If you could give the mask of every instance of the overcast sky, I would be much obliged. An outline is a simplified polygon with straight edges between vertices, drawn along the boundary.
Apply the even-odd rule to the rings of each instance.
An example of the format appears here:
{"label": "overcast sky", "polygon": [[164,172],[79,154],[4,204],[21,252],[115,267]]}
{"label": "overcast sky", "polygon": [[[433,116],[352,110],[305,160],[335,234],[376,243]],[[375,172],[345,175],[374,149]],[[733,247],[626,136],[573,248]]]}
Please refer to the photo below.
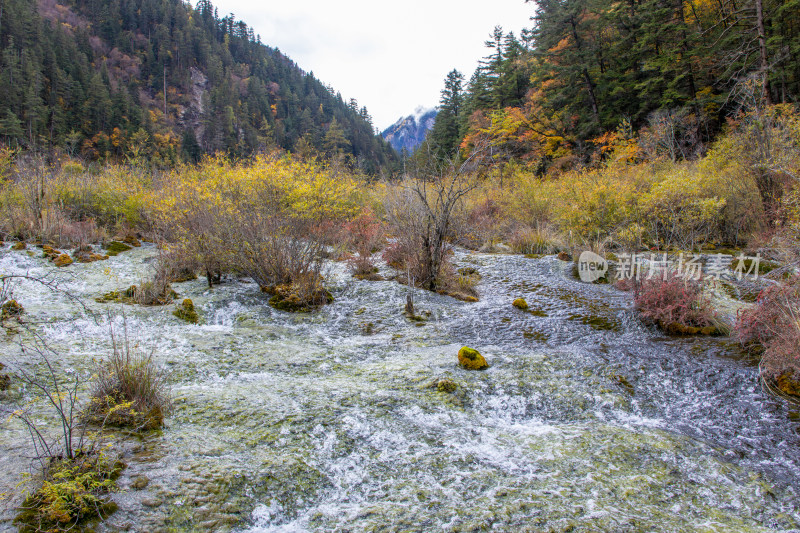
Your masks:
{"label": "overcast sky", "polygon": [[535,5],[521,0],[407,0],[396,2],[376,0],[212,0],[221,17],[231,13],[251,26],[265,44],[279,48],[303,69],[340,92],[345,100],[356,98],[361,106],[367,106],[376,126],[382,131],[399,118],[413,113],[417,106],[433,107],[437,105],[445,76],[453,68],[460,70],[468,80],[481,58],[487,54],[484,43],[496,25],[502,26],[505,32],[512,31],[518,36],[522,28],[530,27]]}

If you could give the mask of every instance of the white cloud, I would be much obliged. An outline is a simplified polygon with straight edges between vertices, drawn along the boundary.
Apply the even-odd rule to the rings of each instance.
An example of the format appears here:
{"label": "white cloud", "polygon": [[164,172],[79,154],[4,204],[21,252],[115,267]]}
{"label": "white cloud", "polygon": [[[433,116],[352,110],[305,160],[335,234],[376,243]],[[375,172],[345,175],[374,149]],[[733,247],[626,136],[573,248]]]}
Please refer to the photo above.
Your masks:
{"label": "white cloud", "polygon": [[445,75],[453,68],[459,69],[468,78],[487,51],[483,44],[497,24],[519,35],[521,28],[530,27],[535,5],[521,0],[464,1],[448,0],[407,0],[403,2],[387,2],[371,0],[307,0],[296,2],[278,1],[218,0],[214,3],[221,17],[231,12],[252,27],[265,44],[278,48],[306,71],[312,71],[317,78],[341,92],[345,99],[355,98],[370,111],[376,126],[383,129],[421,105],[431,107],[437,104]]}

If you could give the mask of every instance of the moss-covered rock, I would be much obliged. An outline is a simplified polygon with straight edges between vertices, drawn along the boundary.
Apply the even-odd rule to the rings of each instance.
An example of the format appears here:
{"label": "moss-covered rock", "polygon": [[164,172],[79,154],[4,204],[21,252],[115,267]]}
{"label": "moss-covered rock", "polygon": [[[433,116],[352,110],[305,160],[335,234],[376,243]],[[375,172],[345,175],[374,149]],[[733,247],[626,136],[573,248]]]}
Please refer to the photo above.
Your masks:
{"label": "moss-covered rock", "polygon": [[[4,391],[8,389],[10,385],[10,377],[6,374],[0,372],[0,391]],[[0,371],[2,371],[5,367],[4,363],[0,363]]]}
{"label": "moss-covered rock", "polygon": [[361,322],[358,327],[361,334],[365,336],[373,335],[376,331],[375,324],[372,322]]}
{"label": "moss-covered rock", "polygon": [[24,250],[28,247],[24,241],[19,241],[12,245],[12,250],[19,251]]}
{"label": "moss-covered rock", "polygon": [[131,234],[127,234],[124,238],[121,239],[121,242],[133,247],[138,247],[142,246],[140,241],[135,235]]}
{"label": "moss-covered rock", "polygon": [[147,476],[143,475],[139,475],[132,480],[131,487],[135,490],[141,490],[145,488],[149,485],[150,480]]}
{"label": "moss-covered rock", "polygon": [[21,316],[24,312],[24,307],[15,300],[12,299],[7,301],[0,306],[0,320],[5,320],[11,318],[17,318]]}
{"label": "moss-covered rock", "polygon": [[65,253],[61,253],[61,254],[54,258],[53,262],[56,267],[64,267],[72,264],[73,260],[70,255]]}
{"label": "moss-covered rock", "polygon": [[472,277],[478,280],[480,280],[482,276],[481,275],[476,268],[472,267],[462,267],[457,270],[458,274],[462,276]]}
{"label": "moss-covered rock", "polygon": [[780,391],[787,395],[800,398],[800,380],[791,369],[778,375],[775,380],[778,388]]}
{"label": "moss-covered rock", "polygon": [[377,268],[375,268],[374,271],[365,273],[355,273],[351,276],[357,280],[368,281],[384,281],[386,278],[379,274]]}
{"label": "moss-covered rock", "polygon": [[111,241],[105,246],[107,255],[110,256],[115,256],[125,251],[131,250],[131,246],[122,242],[118,241]]}
{"label": "moss-covered rock", "polygon": [[85,246],[80,246],[73,251],[73,256],[75,260],[80,263],[89,263],[102,260],[106,260],[110,256],[95,253],[92,247],[88,245],[83,245]]}
{"label": "moss-covered rock", "polygon": [[101,296],[95,298],[95,301],[99,303],[105,303],[121,301],[121,295],[119,291],[112,291],[105,293]]}
{"label": "moss-covered rock", "polygon": [[161,428],[164,423],[164,411],[160,405],[154,405],[142,410],[137,410],[133,402],[113,396],[96,397],[92,398],[89,408],[84,414],[84,418],[88,421],[98,425],[126,428],[138,431],[148,431]]}
{"label": "moss-covered rock", "polygon": [[281,284],[279,285],[267,286],[261,287],[261,291],[272,296],[268,302],[270,306],[276,309],[289,312],[310,312],[324,305],[332,303],[334,299],[331,293],[327,290],[320,286],[316,287],[313,291],[303,291],[310,294],[301,294],[293,284]]}
{"label": "moss-covered rock", "polygon": [[[749,273],[753,270],[755,270],[754,260],[748,257],[742,258],[735,257],[730,264],[730,269],[735,271],[738,270],[744,273]],[[778,263],[772,262],[764,259],[760,259],[757,264],[758,275],[766,274],[774,270],[780,266]],[[756,272],[752,272],[752,276]]]}
{"label": "moss-covered rock", "polygon": [[460,290],[447,288],[445,289],[441,289],[436,291],[438,294],[451,297],[464,302],[470,303],[474,303],[479,301],[479,299],[474,291],[475,290]]}
{"label": "moss-covered rock", "polygon": [[468,370],[480,370],[488,368],[488,365],[484,357],[476,350],[465,346],[460,349],[458,353],[458,363],[464,368]]}
{"label": "moss-covered rock", "polygon": [[42,247],[43,253],[43,257],[50,260],[54,260],[61,255],[60,251],[48,245],[43,245]]}
{"label": "moss-covered rock", "polygon": [[145,282],[139,286],[133,285],[123,291],[110,291],[94,299],[99,303],[105,303],[116,302],[128,304],[138,304],[146,306],[155,306],[166,305],[172,302],[178,295],[168,284],[160,288],[153,282]]}
{"label": "moss-covered rock", "polygon": [[436,380],[429,386],[439,392],[450,394],[454,393],[458,389],[458,385],[453,381],[444,377],[443,379]]}
{"label": "moss-covered rock", "polygon": [[195,309],[194,305],[191,299],[185,298],[180,307],[173,311],[174,315],[182,320],[186,321],[193,324],[197,324],[199,320],[199,316]]}
{"label": "moss-covered rock", "polygon": [[529,307],[525,299],[521,298],[516,298],[512,303],[513,306],[518,309],[523,310],[527,310]]}
{"label": "moss-covered rock", "polygon": [[714,336],[721,335],[724,333],[715,326],[698,327],[674,322],[666,323],[660,320],[657,325],[666,333],[670,335],[681,336],[692,336],[697,335]]}

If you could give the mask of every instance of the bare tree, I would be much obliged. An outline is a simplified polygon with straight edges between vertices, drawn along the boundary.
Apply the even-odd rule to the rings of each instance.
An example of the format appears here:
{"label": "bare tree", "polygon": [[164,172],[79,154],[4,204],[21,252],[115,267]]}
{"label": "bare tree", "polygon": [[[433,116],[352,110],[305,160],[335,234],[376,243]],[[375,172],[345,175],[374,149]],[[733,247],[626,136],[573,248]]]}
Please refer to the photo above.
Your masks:
{"label": "bare tree", "polygon": [[40,335],[33,333],[33,340],[29,343],[20,343],[21,354],[40,360],[47,367],[45,372],[30,371],[17,364],[15,370],[15,378],[31,388],[35,393],[55,410],[60,427],[57,438],[50,437],[32,412],[32,403],[17,406],[11,415],[23,422],[30,435],[35,454],[35,459],[39,461],[42,467],[46,467],[45,461],[50,458],[62,456],[68,459],[73,459],[77,453],[86,451],[86,445],[93,449],[96,443],[87,433],[88,423],[81,417],[82,407],[79,402],[78,389],[83,377],[76,374],[63,384],[53,363],[57,354]]}
{"label": "bare tree", "polygon": [[445,275],[446,257],[450,250],[449,240],[454,212],[467,194],[479,185],[473,172],[481,163],[488,145],[482,145],[471,152],[469,156],[459,163],[454,159],[431,165],[421,171],[415,168],[399,186],[394,188],[387,198],[387,214],[406,259],[406,267],[415,284],[430,291],[440,289]]}

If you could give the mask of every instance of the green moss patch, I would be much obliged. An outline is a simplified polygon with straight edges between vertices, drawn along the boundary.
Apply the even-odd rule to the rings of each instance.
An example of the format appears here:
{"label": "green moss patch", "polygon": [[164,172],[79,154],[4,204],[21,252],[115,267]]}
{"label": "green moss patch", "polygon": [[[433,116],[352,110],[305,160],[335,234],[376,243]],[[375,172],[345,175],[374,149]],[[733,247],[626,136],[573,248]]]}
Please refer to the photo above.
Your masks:
{"label": "green moss patch", "polygon": [[121,461],[114,461],[99,453],[79,453],[74,459],[58,458],[51,459],[42,476],[41,486],[25,499],[14,521],[20,532],[61,531],[73,530],[78,531],[86,531],[88,526],[113,514],[118,506],[108,498],[108,494],[117,490],[116,480],[125,466]]}
{"label": "green moss patch", "polygon": [[122,242],[118,241],[111,241],[105,246],[107,255],[110,256],[115,256],[121,253],[126,251],[131,250],[132,247]]}

